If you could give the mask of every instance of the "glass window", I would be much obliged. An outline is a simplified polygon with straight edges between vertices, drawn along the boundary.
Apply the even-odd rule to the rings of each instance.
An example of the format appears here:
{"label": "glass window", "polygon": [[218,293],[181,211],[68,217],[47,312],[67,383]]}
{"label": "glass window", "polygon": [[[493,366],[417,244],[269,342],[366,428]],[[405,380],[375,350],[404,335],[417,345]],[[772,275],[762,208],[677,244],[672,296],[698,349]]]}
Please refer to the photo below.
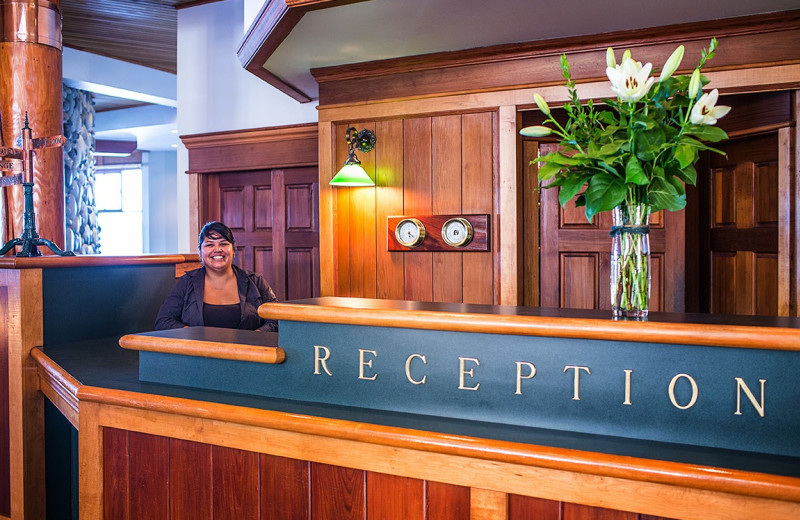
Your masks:
{"label": "glass window", "polygon": [[100,170],[96,171],[95,196],[98,213],[100,252],[105,255],[135,255],[143,253],[142,176],[141,168],[133,168]]}

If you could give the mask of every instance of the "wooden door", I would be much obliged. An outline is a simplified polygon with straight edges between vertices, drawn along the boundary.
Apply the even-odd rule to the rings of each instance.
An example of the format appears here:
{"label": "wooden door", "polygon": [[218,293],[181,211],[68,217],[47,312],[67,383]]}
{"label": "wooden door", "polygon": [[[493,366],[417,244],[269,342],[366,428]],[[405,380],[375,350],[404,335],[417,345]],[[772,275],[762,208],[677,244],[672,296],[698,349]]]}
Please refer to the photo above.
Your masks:
{"label": "wooden door", "polygon": [[[563,209],[558,202],[558,188],[542,190],[541,194],[540,249],[540,299],[542,307],[611,309],[610,286],[611,214],[607,212],[596,215],[591,222],[587,222],[583,208],[576,208],[572,200]],[[679,312],[683,310],[684,243],[684,212],[670,212],[660,211],[650,217],[651,283],[650,311]],[[541,144],[539,152],[543,155],[555,150],[556,144]]]}
{"label": "wooden door", "polygon": [[207,191],[208,203],[204,220],[220,220],[231,228],[236,238],[236,263],[241,267],[263,275],[281,301],[319,296],[319,246],[318,173],[315,167],[278,169],[209,175]]}
{"label": "wooden door", "polygon": [[786,214],[789,169],[779,167],[778,133],[774,133],[739,139],[720,147],[728,156],[714,154],[710,159],[710,167],[703,179],[705,186],[701,194],[707,201],[706,210],[708,215],[706,264],[703,268],[709,273],[703,285],[710,313],[761,315],[787,315],[789,307],[788,263],[789,251],[784,249],[782,237],[788,237],[788,219],[779,217]]}

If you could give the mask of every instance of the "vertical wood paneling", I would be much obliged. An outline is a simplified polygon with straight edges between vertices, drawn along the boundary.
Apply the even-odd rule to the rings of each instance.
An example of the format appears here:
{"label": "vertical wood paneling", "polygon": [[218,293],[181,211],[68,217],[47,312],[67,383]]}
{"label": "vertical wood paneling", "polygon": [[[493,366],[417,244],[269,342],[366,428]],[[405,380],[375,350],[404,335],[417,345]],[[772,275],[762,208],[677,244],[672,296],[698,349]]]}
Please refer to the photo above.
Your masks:
{"label": "vertical wood paneling", "polygon": [[103,516],[105,520],[126,520],[130,518],[128,510],[129,471],[128,460],[129,455],[128,442],[128,432],[111,428],[102,428],[103,440],[102,444],[103,454]]}
{"label": "vertical wood paneling", "polygon": [[506,493],[485,489],[471,488],[470,520],[503,520],[507,519],[508,513],[508,496]]}
{"label": "vertical wood paneling", "polygon": [[273,227],[272,192],[271,186],[262,186],[255,186],[254,200],[255,208],[254,207],[255,217],[254,227],[257,231],[271,231]]}
{"label": "vertical wood paneling", "polygon": [[[494,162],[493,113],[466,114],[462,116],[462,211],[466,213],[486,213],[494,216],[493,202],[495,190],[494,175]],[[465,254],[463,260],[464,269],[463,276],[463,303],[496,303],[493,260],[495,252],[494,251]],[[492,229],[492,237],[497,233],[497,229]],[[491,244],[496,244],[494,237]]]}
{"label": "vertical wood paneling", "polygon": [[[433,117],[431,126],[432,182],[432,200],[433,214],[462,214],[462,180],[461,115]],[[465,253],[455,252],[436,252],[432,254],[433,268],[433,300],[443,302],[463,302],[462,288],[463,268],[462,260]]]}
{"label": "vertical wood paneling", "polygon": [[128,435],[128,442],[130,453],[138,455],[129,457],[129,512],[131,520],[149,518],[168,518],[169,512],[169,442],[167,438],[143,434],[131,431]]}
{"label": "vertical wood paneling", "polygon": [[[370,187],[349,188],[351,213],[350,218],[350,268],[351,272],[350,289],[350,295],[355,297],[376,298],[376,292],[376,206],[376,188]],[[363,168],[371,178],[375,179],[375,154],[371,152],[357,152]],[[359,124],[355,126],[358,131],[365,129],[375,132],[375,123]]]}
{"label": "vertical wood paneling", "polygon": [[314,296],[314,292],[313,281],[316,275],[312,270],[315,264],[312,250],[305,248],[293,248],[287,250],[285,256],[287,264],[287,299],[291,300],[295,299],[310,298]]}
{"label": "vertical wood paneling", "polygon": [[285,259],[287,219],[289,201],[285,197],[285,175],[283,170],[271,170],[271,191],[273,195],[272,214],[273,231],[272,236],[272,245],[273,251],[279,254],[272,254],[272,264],[266,272],[270,274],[266,276],[273,285],[278,299],[283,300],[287,299],[286,258]]}
{"label": "vertical wood paneling", "polygon": [[638,514],[634,513],[613,510],[583,505],[568,503],[563,503],[563,513],[562,520],[639,520]]}
{"label": "vertical wood paneling", "polygon": [[425,510],[424,481],[400,476],[370,472],[366,474],[367,520],[425,520]]}
{"label": "vertical wood paneling", "polygon": [[377,248],[376,269],[377,274],[376,293],[378,298],[395,299],[404,299],[403,265],[404,261],[404,252],[387,252],[388,234],[387,216],[403,215],[403,181],[404,177],[403,155],[404,145],[402,120],[380,122],[376,123],[376,135],[378,139],[375,150],[376,162],[376,216]]}
{"label": "vertical wood paneling", "polygon": [[509,498],[508,520],[526,520],[530,519],[545,520],[561,520],[560,514],[561,504],[557,501],[511,494]]}
{"label": "vertical wood paneling", "polygon": [[[333,192],[334,205],[332,215],[335,238],[334,245],[335,256],[334,261],[335,296],[352,296],[350,288],[351,278],[350,226],[351,216],[350,198],[353,188],[332,188]],[[335,156],[332,177],[343,166],[348,154],[345,134],[347,129],[347,125],[336,125],[335,129],[334,142]]]}
{"label": "vertical wood paneling", "polygon": [[261,520],[309,520],[309,511],[310,507],[309,498],[309,479],[310,469],[309,462],[271,455],[261,454],[260,459],[261,491]]}
{"label": "vertical wood paneling", "polygon": [[[418,118],[404,120],[404,215],[423,214],[430,214],[432,209],[431,132],[431,118]],[[433,301],[433,254],[429,252],[405,253],[404,268],[405,299],[420,301]]]}
{"label": "vertical wood paneling", "polygon": [[523,189],[523,232],[517,246],[522,249],[523,265],[522,304],[528,306],[540,306],[540,301],[540,254],[539,250],[540,232],[540,224],[539,203],[540,191],[538,187],[538,163],[533,162],[538,155],[538,142],[523,141],[522,163],[521,168],[523,175],[522,185]]}
{"label": "vertical wood paneling", "polygon": [[[599,253],[569,253],[562,255],[560,271],[562,278],[560,285],[562,288],[560,306],[564,308],[579,308],[588,309],[599,308],[600,304],[599,297]],[[562,290],[569,287],[568,291]]]}
{"label": "vertical wood paneling", "polygon": [[470,520],[470,488],[467,487],[435,482],[426,482],[427,490],[426,494],[427,500],[427,516],[426,520]]}
{"label": "vertical wood paneling", "polygon": [[311,463],[311,517],[315,520],[364,520],[365,510],[365,471],[317,463]]}
{"label": "vertical wood paneling", "polygon": [[753,277],[755,285],[754,290],[754,295],[753,314],[760,315],[773,316],[778,315],[778,298],[775,296],[779,294],[778,285],[778,276],[776,276],[778,269],[779,259],[778,255],[772,254],[756,254],[754,257],[754,272]]}
{"label": "vertical wood paneling", "polygon": [[253,207],[247,205],[247,200],[246,191],[242,185],[223,189],[220,196],[221,202],[221,217],[223,222],[235,232],[245,230],[245,218],[244,213],[246,208]]}
{"label": "vertical wood paneling", "polygon": [[178,439],[169,439],[169,482],[170,520],[212,520],[213,506],[211,449],[210,445]]}
{"label": "vertical wood paneling", "polygon": [[217,446],[212,447],[213,501],[213,520],[259,520],[259,457],[257,453]]}
{"label": "vertical wood paneling", "polygon": [[[11,516],[11,508],[10,455],[9,402],[10,397],[9,386],[9,348],[8,319],[2,319],[0,323],[0,515]],[[0,312],[4,316],[9,317],[8,286],[0,286]]]}

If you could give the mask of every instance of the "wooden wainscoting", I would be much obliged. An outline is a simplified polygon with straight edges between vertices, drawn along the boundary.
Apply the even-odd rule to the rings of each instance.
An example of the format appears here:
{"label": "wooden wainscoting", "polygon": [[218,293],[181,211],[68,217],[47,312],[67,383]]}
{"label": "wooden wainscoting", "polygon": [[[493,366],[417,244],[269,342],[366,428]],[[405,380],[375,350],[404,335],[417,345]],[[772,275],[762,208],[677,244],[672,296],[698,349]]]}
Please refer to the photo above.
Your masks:
{"label": "wooden wainscoting", "polygon": [[[372,152],[358,154],[363,167],[376,181],[376,188],[325,188],[332,204],[332,267],[322,273],[329,278],[332,295],[426,301],[498,304],[499,271],[497,263],[498,245],[496,223],[497,208],[493,197],[497,183],[495,158],[496,112],[481,112],[415,117],[385,121],[352,123],[357,129],[367,128],[375,132],[378,142]],[[387,238],[387,216],[434,214],[490,214],[490,252],[389,252]],[[331,172],[336,172],[346,159],[345,129],[350,125],[335,124]]]}

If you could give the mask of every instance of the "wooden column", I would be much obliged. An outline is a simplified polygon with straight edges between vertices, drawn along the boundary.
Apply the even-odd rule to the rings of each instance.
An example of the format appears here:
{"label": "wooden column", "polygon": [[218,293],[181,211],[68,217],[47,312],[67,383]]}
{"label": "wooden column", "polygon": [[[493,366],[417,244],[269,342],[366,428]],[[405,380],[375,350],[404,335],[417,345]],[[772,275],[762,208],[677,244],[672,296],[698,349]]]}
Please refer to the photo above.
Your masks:
{"label": "wooden column", "polygon": [[[34,138],[62,134],[62,69],[60,0],[0,0],[0,15],[2,31],[0,35],[0,113],[2,117],[2,146],[11,147],[24,126],[26,111]],[[41,237],[51,240],[61,247],[64,247],[64,191],[62,148],[56,147],[37,150],[34,161],[34,207],[37,231]],[[18,185],[2,189],[2,213],[3,243],[22,234],[23,228],[23,188]]]}

